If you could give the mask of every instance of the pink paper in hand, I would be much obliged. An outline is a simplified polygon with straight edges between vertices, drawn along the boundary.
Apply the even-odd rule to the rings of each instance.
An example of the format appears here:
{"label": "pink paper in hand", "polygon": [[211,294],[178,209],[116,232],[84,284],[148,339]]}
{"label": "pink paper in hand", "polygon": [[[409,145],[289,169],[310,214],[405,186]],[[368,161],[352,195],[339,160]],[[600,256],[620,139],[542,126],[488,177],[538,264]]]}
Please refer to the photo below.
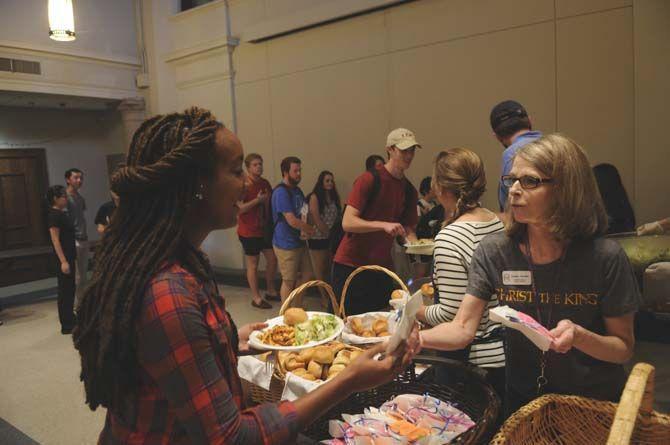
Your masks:
{"label": "pink paper in hand", "polygon": [[553,337],[548,330],[533,318],[527,314],[517,311],[516,318],[521,322],[525,324],[529,327],[550,338],[553,339]]}

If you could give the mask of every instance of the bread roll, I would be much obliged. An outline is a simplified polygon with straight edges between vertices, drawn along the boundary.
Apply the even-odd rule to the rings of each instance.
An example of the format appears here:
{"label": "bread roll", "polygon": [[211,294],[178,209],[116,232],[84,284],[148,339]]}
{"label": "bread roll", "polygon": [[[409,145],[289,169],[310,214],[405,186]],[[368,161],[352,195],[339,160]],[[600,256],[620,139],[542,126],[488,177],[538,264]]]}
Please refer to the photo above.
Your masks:
{"label": "bread roll", "polygon": [[343,349],[336,354],[336,358],[339,357],[343,357],[350,358],[351,352],[350,350],[344,349]]}
{"label": "bread roll", "polygon": [[335,355],[339,354],[346,346],[346,345],[340,342],[333,342],[328,345]]}
{"label": "bread roll", "polygon": [[388,321],[385,319],[376,319],[372,326],[372,329],[377,336],[381,332],[389,331],[388,330]]}
{"label": "bread roll", "polygon": [[301,323],[307,320],[307,315],[305,311],[301,308],[290,308],[285,311],[284,316],[284,324],[291,326]]}
{"label": "bread roll", "polygon": [[321,378],[323,369],[321,364],[318,363],[314,361],[310,361],[307,370],[315,379]]}
{"label": "bread roll", "polygon": [[303,361],[301,362],[309,363],[312,359],[314,352],[314,348],[306,348],[308,349],[303,349],[299,354],[298,356],[298,360]]}
{"label": "bread roll", "polygon": [[361,318],[351,318],[350,325],[352,330],[356,335],[360,335],[364,330],[363,324]]}
{"label": "bread roll", "polygon": [[288,371],[292,371],[297,369],[300,368],[305,368],[305,363],[292,358],[293,359],[289,359],[286,363],[286,368]]}
{"label": "bread roll", "polygon": [[307,380],[314,381],[316,380],[316,378],[304,368],[299,368],[291,372],[293,372],[296,375]]}
{"label": "bread roll", "polygon": [[378,332],[377,337],[384,337],[392,335],[389,333],[390,332],[384,331],[379,333]]}
{"label": "bread roll", "polygon": [[375,337],[375,335],[373,331],[371,330],[364,330],[360,335],[360,336],[365,337]]}
{"label": "bread roll", "polygon": [[325,346],[321,346],[314,348],[314,353],[312,359],[314,361],[321,364],[331,364],[334,359],[334,355],[333,351],[329,348]]}
{"label": "bread roll", "polygon": [[350,362],[352,362],[358,358],[363,352],[364,351],[357,350],[353,350],[355,351],[351,351],[350,358]]}
{"label": "bread roll", "polygon": [[397,289],[393,291],[391,295],[391,299],[399,299],[403,298],[404,294],[402,290],[401,289]]}
{"label": "bread roll", "polygon": [[350,358],[345,356],[337,356],[334,360],[332,366],[337,366],[335,365],[341,364],[346,366],[347,365],[350,363]]}
{"label": "bread roll", "polygon": [[424,296],[429,297],[433,297],[434,293],[434,289],[432,285],[428,283],[426,283],[421,286],[421,291]]}
{"label": "bread roll", "polygon": [[342,364],[337,364],[339,365],[332,365],[329,370],[327,378],[329,379],[334,377],[338,374],[343,370],[344,370],[346,366]]}

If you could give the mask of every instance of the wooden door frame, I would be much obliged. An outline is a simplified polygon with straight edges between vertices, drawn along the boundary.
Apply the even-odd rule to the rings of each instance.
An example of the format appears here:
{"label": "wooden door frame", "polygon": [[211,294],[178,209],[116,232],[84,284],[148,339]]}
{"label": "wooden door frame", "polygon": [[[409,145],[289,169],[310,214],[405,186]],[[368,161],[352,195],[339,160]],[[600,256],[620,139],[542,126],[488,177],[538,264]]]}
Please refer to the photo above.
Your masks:
{"label": "wooden door frame", "polygon": [[[22,148],[18,149],[8,148],[9,149],[0,148],[0,158],[20,158],[31,157],[36,159],[38,164],[38,176],[37,180],[39,189],[46,192],[49,182],[46,158],[46,148]],[[44,213],[41,218],[44,225],[46,222],[46,216]],[[48,243],[43,245],[49,245]]]}

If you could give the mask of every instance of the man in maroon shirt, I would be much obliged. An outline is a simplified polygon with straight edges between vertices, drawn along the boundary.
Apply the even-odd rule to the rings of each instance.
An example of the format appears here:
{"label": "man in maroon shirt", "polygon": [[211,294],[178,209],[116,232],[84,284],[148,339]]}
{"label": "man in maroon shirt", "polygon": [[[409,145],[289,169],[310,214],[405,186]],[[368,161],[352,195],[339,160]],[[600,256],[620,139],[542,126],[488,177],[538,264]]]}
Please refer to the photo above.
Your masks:
{"label": "man in maroon shirt", "polygon": [[269,199],[272,189],[270,183],[262,177],[263,171],[263,159],[259,154],[251,153],[245,159],[245,165],[248,173],[245,185],[245,191],[242,200],[238,202],[238,224],[237,233],[244,250],[246,271],[248,283],[252,293],[252,306],[269,310],[272,306],[260,296],[258,285],[257,270],[261,251],[266,259],[266,276],[267,292],[266,297],[270,299],[279,300],[274,281],[277,268],[277,260],[273,250],[271,241],[264,238],[264,230],[267,220],[270,216]]}
{"label": "man in maroon shirt", "polygon": [[[416,210],[418,193],[405,176],[405,171],[410,167],[416,148],[420,148],[413,132],[399,127],[387,136],[386,148],[388,159],[385,165],[375,171],[367,171],[357,178],[348,199],[343,219],[342,226],[345,233],[334,258],[332,283],[336,294],[340,296],[346,279],[356,268],[366,265],[380,265],[389,269],[393,268],[391,252],[392,244],[397,237],[412,241],[416,240],[415,229],[418,218]],[[345,310],[348,315],[380,310],[386,306],[394,286],[391,278],[370,270],[356,276],[349,287],[345,301]]]}

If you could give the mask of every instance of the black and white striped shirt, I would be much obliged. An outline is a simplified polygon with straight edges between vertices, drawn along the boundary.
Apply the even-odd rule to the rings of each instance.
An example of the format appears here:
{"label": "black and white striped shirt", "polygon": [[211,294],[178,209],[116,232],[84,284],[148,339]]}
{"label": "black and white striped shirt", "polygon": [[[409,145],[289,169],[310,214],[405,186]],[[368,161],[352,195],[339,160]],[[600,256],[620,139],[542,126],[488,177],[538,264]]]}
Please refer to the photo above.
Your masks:
{"label": "black and white striped shirt", "polygon": [[[439,295],[439,303],[426,307],[426,320],[433,326],[453,320],[463,300],[468,282],[468,270],[473,253],[483,238],[490,234],[502,231],[504,227],[501,221],[497,218],[486,222],[455,222],[443,228],[435,238],[433,283]],[[470,351],[469,360],[474,365],[485,367],[501,367],[505,365],[505,358],[502,340],[489,338],[492,331],[502,326],[489,320],[489,309],[499,306],[497,296],[493,296],[484,312]]]}

